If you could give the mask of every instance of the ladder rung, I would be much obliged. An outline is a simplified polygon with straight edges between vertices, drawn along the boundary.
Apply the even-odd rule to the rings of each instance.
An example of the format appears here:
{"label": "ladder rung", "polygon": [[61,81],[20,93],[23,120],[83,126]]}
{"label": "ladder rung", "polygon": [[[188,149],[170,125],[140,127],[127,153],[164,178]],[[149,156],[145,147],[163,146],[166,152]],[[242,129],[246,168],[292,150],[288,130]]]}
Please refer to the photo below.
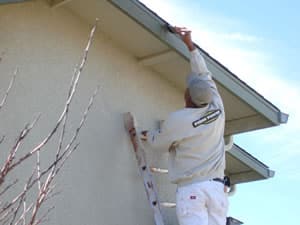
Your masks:
{"label": "ladder rung", "polygon": [[168,208],[175,208],[176,207],[176,203],[162,202],[161,203],[160,202],[161,206]]}
{"label": "ladder rung", "polygon": [[166,169],[164,169],[152,167],[150,168],[152,172],[160,173],[167,174],[168,172],[168,170]]}
{"label": "ladder rung", "polygon": [[151,172],[149,170],[147,164],[146,155],[144,150],[143,145],[141,145],[139,137],[136,134],[136,126],[134,118],[131,113],[125,113],[124,116],[124,124],[127,131],[130,137],[130,139],[132,143],[138,166],[139,172],[143,179],[143,182],[147,196],[148,201],[152,209],[153,209],[155,225],[164,225],[163,218],[161,212],[160,205],[157,199],[158,199],[157,188]]}

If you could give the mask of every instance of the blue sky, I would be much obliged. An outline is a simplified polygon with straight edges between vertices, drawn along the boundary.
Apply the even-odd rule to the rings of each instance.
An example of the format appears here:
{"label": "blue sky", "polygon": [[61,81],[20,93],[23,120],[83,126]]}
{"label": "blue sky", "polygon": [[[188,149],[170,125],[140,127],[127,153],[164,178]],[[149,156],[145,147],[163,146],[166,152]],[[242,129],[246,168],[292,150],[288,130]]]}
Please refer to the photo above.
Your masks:
{"label": "blue sky", "polygon": [[288,124],[240,135],[234,137],[234,141],[243,148],[276,171],[275,177],[267,180],[238,185],[236,194],[230,198],[230,208],[229,215],[242,221],[247,225],[261,225],[270,224],[274,225],[299,224],[300,218],[300,126],[300,71],[297,54],[300,50],[300,31],[299,26],[300,16],[298,12],[300,8],[300,1],[257,0],[247,1],[234,0],[222,1],[207,1],[199,0],[195,1],[173,0],[142,0],[142,2],[170,23],[174,25],[185,26],[191,29],[194,41],[210,54],[283,111],[290,115]]}

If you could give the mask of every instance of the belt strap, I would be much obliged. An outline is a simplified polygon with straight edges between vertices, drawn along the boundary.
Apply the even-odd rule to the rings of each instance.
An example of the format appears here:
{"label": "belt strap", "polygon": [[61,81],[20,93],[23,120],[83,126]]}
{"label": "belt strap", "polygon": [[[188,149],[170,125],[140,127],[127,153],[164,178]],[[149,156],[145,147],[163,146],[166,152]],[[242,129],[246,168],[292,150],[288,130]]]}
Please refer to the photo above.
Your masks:
{"label": "belt strap", "polygon": [[223,184],[228,187],[230,187],[230,178],[228,176],[224,176],[224,178],[223,179],[219,178],[213,178],[212,180],[217,182],[221,182]]}
{"label": "belt strap", "polygon": [[214,178],[211,180],[222,183],[223,185],[224,183],[224,179],[218,178]]}

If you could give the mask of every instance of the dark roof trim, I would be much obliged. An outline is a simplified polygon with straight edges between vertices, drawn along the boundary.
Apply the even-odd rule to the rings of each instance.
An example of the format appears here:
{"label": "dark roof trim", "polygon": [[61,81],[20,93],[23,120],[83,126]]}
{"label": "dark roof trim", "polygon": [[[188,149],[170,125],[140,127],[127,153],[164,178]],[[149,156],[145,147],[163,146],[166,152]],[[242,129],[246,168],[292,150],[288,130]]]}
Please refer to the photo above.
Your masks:
{"label": "dark roof trim", "polygon": [[0,4],[13,3],[18,3],[27,1],[29,0],[0,0]]}
{"label": "dark roof trim", "polygon": [[[215,76],[214,77],[218,82],[231,92],[246,102],[252,107],[275,125],[278,125],[282,123],[286,123],[288,119],[288,115],[282,112],[270,102],[241,80],[219,62],[202,49],[198,47],[202,53],[209,67],[219,71],[219,73],[215,73],[212,71]],[[189,60],[189,51],[178,37],[168,31],[167,27],[168,23],[140,2],[136,0],[109,0],[114,6],[118,8],[163,42],[179,53],[181,55],[187,60]]]}

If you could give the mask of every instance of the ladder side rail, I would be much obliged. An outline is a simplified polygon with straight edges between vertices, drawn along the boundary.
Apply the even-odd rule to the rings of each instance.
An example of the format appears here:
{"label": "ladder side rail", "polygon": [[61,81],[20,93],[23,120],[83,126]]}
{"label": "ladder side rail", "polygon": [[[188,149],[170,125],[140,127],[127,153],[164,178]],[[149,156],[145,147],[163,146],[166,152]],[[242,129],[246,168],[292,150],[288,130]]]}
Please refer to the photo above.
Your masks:
{"label": "ladder side rail", "polygon": [[160,203],[158,199],[157,189],[149,167],[147,163],[144,150],[140,142],[137,132],[135,123],[134,118],[131,113],[125,113],[124,116],[124,121],[125,127],[127,130],[129,134],[131,141],[133,145],[135,155],[137,160],[139,172],[143,179],[143,182],[147,196],[147,198],[154,213],[154,217],[156,225],[164,225],[163,219],[162,217]]}

